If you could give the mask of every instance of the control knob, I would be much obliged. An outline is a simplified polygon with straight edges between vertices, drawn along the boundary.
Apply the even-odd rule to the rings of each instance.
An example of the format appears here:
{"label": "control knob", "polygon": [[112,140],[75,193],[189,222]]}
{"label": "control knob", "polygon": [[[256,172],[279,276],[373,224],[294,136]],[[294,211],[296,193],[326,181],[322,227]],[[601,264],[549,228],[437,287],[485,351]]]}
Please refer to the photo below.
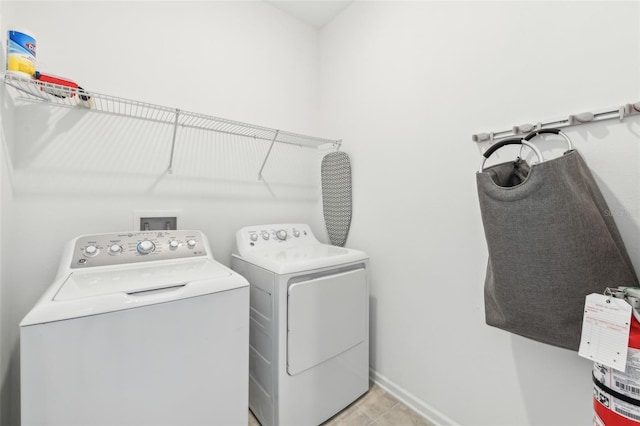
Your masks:
{"label": "control knob", "polygon": [[268,240],[270,237],[268,232],[266,231],[262,231],[261,235],[264,240]]}
{"label": "control knob", "polygon": [[191,239],[187,241],[187,244],[188,248],[192,248],[191,249],[195,247],[196,245],[196,240],[192,239]]}
{"label": "control knob", "polygon": [[281,229],[276,232],[276,237],[280,240],[286,240],[287,236],[287,234],[286,230]]}
{"label": "control knob", "polygon": [[143,255],[149,254],[149,253],[153,252],[155,248],[155,244],[151,241],[147,240],[145,240],[138,243],[136,248],[138,252],[139,253]]}
{"label": "control knob", "polygon": [[255,241],[254,242],[258,240],[258,235],[254,233],[253,233],[249,235],[251,236],[250,237],[251,241]]}
{"label": "control knob", "polygon": [[169,242],[169,246],[171,250],[176,250],[179,246],[179,242],[176,240],[172,240]]}
{"label": "control knob", "polygon": [[293,232],[294,237],[298,238],[300,236],[300,232],[296,229],[294,229]]}
{"label": "control knob", "polygon": [[117,255],[121,254],[123,250],[122,246],[121,246],[117,244],[112,244],[114,245],[109,246],[108,253],[111,255]]}
{"label": "control knob", "polygon": [[85,248],[84,253],[86,256],[90,256],[90,257],[94,256],[98,254],[98,248],[94,245],[90,245]]}

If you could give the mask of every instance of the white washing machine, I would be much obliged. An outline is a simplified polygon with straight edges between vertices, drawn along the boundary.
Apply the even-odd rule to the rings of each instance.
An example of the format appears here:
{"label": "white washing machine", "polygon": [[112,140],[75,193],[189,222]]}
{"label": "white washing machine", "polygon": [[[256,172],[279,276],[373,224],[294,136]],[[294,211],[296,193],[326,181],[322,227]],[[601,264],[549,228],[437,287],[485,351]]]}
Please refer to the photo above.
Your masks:
{"label": "white washing machine", "polygon": [[281,224],[244,227],[236,233],[237,251],[232,257],[232,268],[248,279],[251,287],[250,334],[249,407],[263,426],[280,425],[318,425],[333,416],[367,391],[369,386],[368,281],[368,257],[364,252],[322,244],[316,238],[306,224]]}
{"label": "white washing machine", "polygon": [[23,425],[243,425],[247,425],[249,312],[249,286],[245,279],[213,259],[206,237],[201,232],[177,230],[118,233],[84,236],[74,239],[66,247],[54,282],[20,324],[21,348],[21,412]]}

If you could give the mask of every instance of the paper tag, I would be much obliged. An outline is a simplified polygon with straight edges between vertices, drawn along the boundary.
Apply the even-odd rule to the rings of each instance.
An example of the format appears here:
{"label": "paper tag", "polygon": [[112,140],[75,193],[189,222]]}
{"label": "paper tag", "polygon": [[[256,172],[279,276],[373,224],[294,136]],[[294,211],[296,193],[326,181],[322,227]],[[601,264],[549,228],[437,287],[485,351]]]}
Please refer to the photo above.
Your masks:
{"label": "paper tag", "polygon": [[624,372],[626,363],[632,308],[626,301],[601,294],[591,294],[586,297],[581,338],[578,354],[583,357]]}

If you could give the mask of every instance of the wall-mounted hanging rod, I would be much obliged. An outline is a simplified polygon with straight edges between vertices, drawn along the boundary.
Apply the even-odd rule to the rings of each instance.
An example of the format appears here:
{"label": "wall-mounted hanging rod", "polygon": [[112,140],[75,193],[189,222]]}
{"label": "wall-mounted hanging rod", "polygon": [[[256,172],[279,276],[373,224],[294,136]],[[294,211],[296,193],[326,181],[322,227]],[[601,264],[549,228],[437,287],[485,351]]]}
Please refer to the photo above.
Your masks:
{"label": "wall-mounted hanging rod", "polygon": [[562,128],[584,124],[599,121],[613,119],[618,119],[621,121],[627,116],[640,114],[640,101],[633,104],[628,104],[615,109],[610,109],[594,113],[588,112],[573,115],[569,115],[566,119],[544,122],[537,122],[535,125],[530,123],[514,126],[510,130],[473,134],[471,139],[475,142],[495,141],[519,136],[523,136],[534,130],[550,128]]}

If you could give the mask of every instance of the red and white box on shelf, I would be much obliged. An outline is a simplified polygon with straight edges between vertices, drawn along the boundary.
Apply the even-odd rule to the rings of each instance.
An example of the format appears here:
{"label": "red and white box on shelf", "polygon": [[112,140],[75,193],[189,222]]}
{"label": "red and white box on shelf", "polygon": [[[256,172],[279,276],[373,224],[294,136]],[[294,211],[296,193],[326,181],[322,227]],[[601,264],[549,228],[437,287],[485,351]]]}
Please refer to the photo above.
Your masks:
{"label": "red and white box on shelf", "polygon": [[74,97],[79,88],[78,84],[71,80],[37,71],[35,76],[37,81],[48,84],[42,84],[40,88],[44,92],[60,98]]}

